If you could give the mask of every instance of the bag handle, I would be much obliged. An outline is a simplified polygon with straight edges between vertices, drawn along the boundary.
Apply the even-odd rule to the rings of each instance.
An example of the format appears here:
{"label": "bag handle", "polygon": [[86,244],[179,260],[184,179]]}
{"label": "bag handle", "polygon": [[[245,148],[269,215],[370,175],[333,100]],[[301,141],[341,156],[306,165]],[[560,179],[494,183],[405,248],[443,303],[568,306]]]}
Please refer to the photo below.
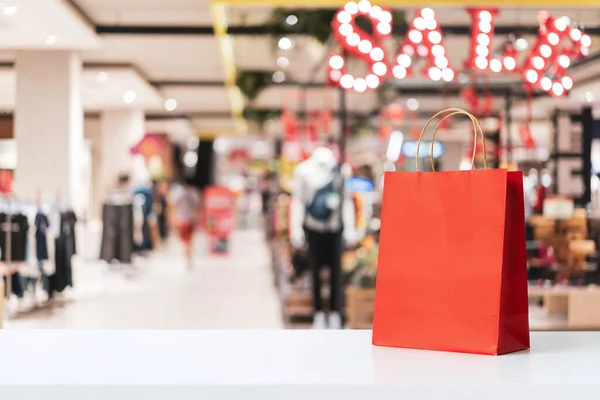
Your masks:
{"label": "bag handle", "polygon": [[[427,121],[421,132],[418,143],[415,163],[417,173],[419,170],[419,162],[420,146],[427,128],[435,118],[449,111],[450,113],[444,116],[435,128],[432,137],[430,158],[431,158],[432,171],[435,171],[433,152],[433,144],[435,141],[435,137],[443,121],[455,115],[466,115],[471,119],[474,130],[475,142],[477,141],[477,133],[480,132],[483,149],[483,156],[484,168],[487,169],[487,156],[485,140],[482,127],[478,119],[470,113],[462,109],[456,108],[448,108],[437,113]],[[472,158],[471,169],[474,169],[475,160],[477,147],[475,143],[474,146]]]}

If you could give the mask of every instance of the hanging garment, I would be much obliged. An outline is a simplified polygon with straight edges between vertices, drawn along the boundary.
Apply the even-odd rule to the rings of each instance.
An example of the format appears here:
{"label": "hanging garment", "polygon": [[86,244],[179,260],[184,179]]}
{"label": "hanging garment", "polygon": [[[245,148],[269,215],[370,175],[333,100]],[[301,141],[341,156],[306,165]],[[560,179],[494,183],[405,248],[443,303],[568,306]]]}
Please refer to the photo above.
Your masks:
{"label": "hanging garment", "polygon": [[[29,227],[28,221],[26,216],[22,214],[14,214],[9,217],[6,213],[0,213],[0,241],[1,261],[7,261],[7,252],[6,245],[7,239],[6,234],[10,232],[10,239],[11,243],[10,250],[10,262],[23,262],[26,260],[27,248],[27,235]],[[6,223],[8,219],[11,221],[10,226]]]}
{"label": "hanging garment", "polygon": [[103,208],[103,229],[102,238],[100,259],[110,263],[115,260],[124,263],[131,263],[131,259],[134,249],[133,226],[133,208],[132,204],[117,205],[115,204],[105,204]]}
{"label": "hanging garment", "polygon": [[34,224],[36,229],[35,233],[36,251],[36,258],[38,261],[47,260],[49,259],[48,253],[47,232],[49,226],[49,222],[48,218],[44,213],[38,212],[35,217]]}
{"label": "hanging garment", "polygon": [[75,223],[77,219],[72,211],[61,213],[60,224],[61,229],[58,236],[55,240],[55,271],[49,278],[49,294],[51,295],[55,292],[61,292],[68,287],[73,287],[72,268],[72,258],[75,253]]}
{"label": "hanging garment", "polygon": [[[23,281],[23,280],[19,272],[14,272],[11,276],[11,292],[19,298],[22,298],[24,294]],[[7,285],[7,277],[3,277],[4,281],[4,287],[8,286]]]}

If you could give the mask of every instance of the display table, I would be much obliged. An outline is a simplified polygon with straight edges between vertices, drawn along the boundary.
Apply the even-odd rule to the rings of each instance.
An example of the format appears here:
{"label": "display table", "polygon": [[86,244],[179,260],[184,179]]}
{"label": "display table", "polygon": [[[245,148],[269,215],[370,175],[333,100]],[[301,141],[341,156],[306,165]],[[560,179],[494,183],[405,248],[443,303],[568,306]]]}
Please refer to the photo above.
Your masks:
{"label": "display table", "polygon": [[82,400],[225,399],[311,399],[492,399],[588,399],[600,397],[600,332],[532,332],[532,350],[497,357],[427,351],[384,348],[371,346],[371,331],[33,331],[0,331],[0,399]]}

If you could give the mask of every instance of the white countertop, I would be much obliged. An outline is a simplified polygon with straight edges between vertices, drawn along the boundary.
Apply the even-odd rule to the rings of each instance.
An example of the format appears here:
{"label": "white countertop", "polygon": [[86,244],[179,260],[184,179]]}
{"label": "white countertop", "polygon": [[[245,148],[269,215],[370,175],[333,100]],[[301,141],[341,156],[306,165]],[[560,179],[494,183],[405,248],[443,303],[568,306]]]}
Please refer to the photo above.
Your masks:
{"label": "white countertop", "polygon": [[[12,398],[3,396],[13,389],[7,386],[55,385],[54,390],[69,390],[68,385],[132,386],[130,390],[142,390],[144,386],[155,386],[150,393],[159,396],[160,386],[189,385],[189,398],[195,398],[205,390],[212,389],[210,400],[218,398],[235,398],[233,391],[237,385],[249,385],[266,390],[256,394],[262,399],[281,398],[281,392],[269,393],[278,385],[295,385],[292,398],[329,398],[326,391],[335,388],[336,398],[386,398],[391,394],[410,394],[412,398],[478,398],[542,398],[547,399],[583,396],[600,399],[600,332],[533,332],[531,350],[497,357],[488,356],[376,347],[371,346],[371,331],[64,331],[0,331],[0,398]],[[53,400],[46,388],[39,398]],[[187,392],[181,392],[177,398],[187,398]],[[30,398],[38,398],[31,387]],[[61,400],[72,398],[61,393]],[[114,392],[113,400],[120,397]]]}

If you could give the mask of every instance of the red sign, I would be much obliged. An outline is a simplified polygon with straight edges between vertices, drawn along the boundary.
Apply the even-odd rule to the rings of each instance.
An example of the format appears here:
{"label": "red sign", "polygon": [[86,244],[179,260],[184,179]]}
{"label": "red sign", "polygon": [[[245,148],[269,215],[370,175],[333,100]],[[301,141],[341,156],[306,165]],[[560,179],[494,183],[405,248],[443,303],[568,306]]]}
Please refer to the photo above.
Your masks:
{"label": "red sign", "polygon": [[[434,11],[430,8],[420,9],[409,26],[406,39],[395,59],[390,63],[382,40],[390,35],[392,30],[392,14],[389,10],[373,4],[369,0],[351,1],[337,12],[332,23],[333,32],[340,46],[349,54],[365,61],[370,68],[366,76],[356,77],[346,71],[346,60],[339,54],[332,54],[329,59],[329,83],[360,92],[378,88],[386,77],[391,75],[400,80],[412,74],[412,68],[419,57],[426,61],[421,73],[433,80],[450,82],[455,79],[455,71],[449,63],[442,33]],[[495,73],[502,71],[521,74],[528,88],[537,87],[557,97],[565,94],[573,85],[572,78],[565,72],[573,59],[582,58],[590,53],[591,37],[572,25],[566,17],[555,18],[546,13],[541,13],[539,34],[522,66],[517,65],[518,51],[512,43],[505,44],[501,58],[493,58],[492,53],[492,39],[494,35],[494,20],[498,13],[497,9],[466,9],[471,16],[471,36],[470,57],[464,64],[470,69]],[[356,17],[368,18],[375,28],[372,36],[356,25]]]}

